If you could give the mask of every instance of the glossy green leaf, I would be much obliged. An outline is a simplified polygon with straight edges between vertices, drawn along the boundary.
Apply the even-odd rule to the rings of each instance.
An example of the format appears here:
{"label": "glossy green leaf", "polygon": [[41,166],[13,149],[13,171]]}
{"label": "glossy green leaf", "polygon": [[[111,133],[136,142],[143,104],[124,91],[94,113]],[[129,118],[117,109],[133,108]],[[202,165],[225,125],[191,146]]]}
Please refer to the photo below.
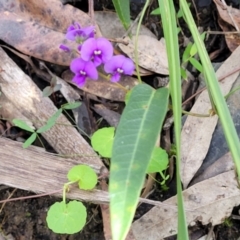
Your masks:
{"label": "glossy green leaf", "polygon": [[74,102],[70,103],[67,103],[61,106],[62,109],[67,109],[65,110],[69,109],[68,110],[77,108],[78,107],[81,105],[81,102]]}
{"label": "glossy green leaf", "polygon": [[113,127],[106,127],[96,131],[93,135],[91,139],[91,143],[94,150],[98,152],[99,152],[100,155],[107,158],[111,158],[112,154],[112,149],[114,137],[115,128]]}
{"label": "glossy green leaf", "polygon": [[57,202],[52,205],[48,211],[46,220],[49,228],[50,229],[54,232],[60,234],[73,234],[79,232],[84,226],[86,222],[87,213],[86,208],[81,202],[75,201],[70,201],[67,205],[63,202]]}
{"label": "glossy green leaf", "polygon": [[118,15],[118,16],[126,30],[130,25],[130,4],[129,0],[112,0],[112,1],[114,5],[114,7]]}
{"label": "glossy green leaf", "polygon": [[35,131],[34,133],[32,133],[30,137],[23,143],[23,148],[27,148],[28,147],[36,140],[37,134]]}
{"label": "glossy green leaf", "polygon": [[147,169],[147,173],[150,173],[161,172],[167,169],[169,161],[168,159],[168,155],[166,151],[166,150],[163,149],[159,147],[155,147],[152,154],[150,162]]}
{"label": "glossy green leaf", "polygon": [[96,186],[97,182],[97,176],[94,170],[90,167],[86,165],[79,165],[75,166],[71,169],[69,171],[67,175],[68,180],[72,182],[78,182],[78,185],[80,189],[89,190],[93,189]]}
{"label": "glossy green leaf", "polygon": [[137,205],[139,196],[142,188],[148,166],[157,137],[160,133],[161,127],[167,111],[169,92],[167,88],[161,88],[156,90],[145,84],[141,84],[134,87],[128,103],[123,112],[116,134],[113,146],[113,153],[111,161],[110,176],[110,183],[109,187],[110,195],[110,207],[112,231],[114,232],[113,240],[120,240],[125,239],[131,225]]}
{"label": "glossy green leaf", "polygon": [[30,132],[34,132],[34,129],[30,127],[27,123],[22,120],[18,119],[13,119],[13,121],[11,121],[15,124],[14,125],[22,129]]}

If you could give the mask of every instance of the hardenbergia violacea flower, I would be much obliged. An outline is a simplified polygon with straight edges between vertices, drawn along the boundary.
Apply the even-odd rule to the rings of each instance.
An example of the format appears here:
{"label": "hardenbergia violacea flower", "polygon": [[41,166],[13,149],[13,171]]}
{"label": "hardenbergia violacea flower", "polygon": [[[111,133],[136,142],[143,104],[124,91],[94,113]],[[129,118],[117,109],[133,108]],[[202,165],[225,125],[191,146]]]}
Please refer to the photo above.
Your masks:
{"label": "hardenbergia violacea flower", "polygon": [[135,67],[133,61],[129,58],[124,57],[126,56],[120,55],[116,55],[118,56],[113,56],[106,64],[105,62],[104,68],[105,72],[111,74],[111,80],[112,82],[116,82],[120,80],[121,75],[132,75],[134,71]]}
{"label": "hardenbergia violacea flower", "polygon": [[84,61],[84,60],[80,58],[75,58],[77,59],[72,60],[70,67],[71,71],[75,74],[74,78],[71,80],[74,82],[80,87],[84,86],[87,77],[92,78],[90,79],[97,80],[98,78],[98,73],[96,68],[94,64],[90,61]]}
{"label": "hardenbergia violacea flower", "polygon": [[93,38],[89,38],[82,44],[81,53],[81,58],[86,61],[93,61],[94,65],[97,66],[102,65],[100,64],[105,63],[110,60],[113,55],[113,47],[112,45],[107,39],[103,38],[96,38],[98,39]]}

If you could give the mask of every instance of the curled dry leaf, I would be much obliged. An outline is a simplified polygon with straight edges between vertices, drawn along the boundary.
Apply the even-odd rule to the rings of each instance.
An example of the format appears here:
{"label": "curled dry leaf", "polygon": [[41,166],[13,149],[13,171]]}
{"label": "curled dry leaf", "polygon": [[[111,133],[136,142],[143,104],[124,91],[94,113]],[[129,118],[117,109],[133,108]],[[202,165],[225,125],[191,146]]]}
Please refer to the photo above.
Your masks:
{"label": "curled dry leaf", "polygon": [[[187,223],[192,226],[193,226],[200,222],[204,225],[211,223],[213,226],[222,223],[225,218],[229,217],[232,211],[233,207],[239,205],[240,190],[239,190],[234,170],[230,171],[199,183],[191,187],[183,192],[184,203],[186,212]],[[177,197],[175,196],[162,203],[169,204],[169,207],[162,206],[160,207],[154,207],[138,220],[133,223],[132,228],[134,235],[136,239],[146,239],[157,240],[177,234],[177,208],[172,208],[177,205]]]}
{"label": "curled dry leaf", "polygon": [[[92,80],[88,79],[86,83],[81,89],[86,92],[90,93],[97,96],[115,101],[124,101],[125,99],[126,91],[131,89],[138,84],[138,80],[129,76],[123,76],[119,82],[118,83],[118,84],[108,81],[99,75],[99,77],[97,81]],[[75,85],[77,85],[72,82],[73,75],[70,71],[67,70],[62,74],[62,78],[66,81],[70,82],[71,84]]]}
{"label": "curled dry leaf", "polygon": [[[1,16],[0,21],[0,39],[22,52],[26,54],[43,60],[61,65],[69,65],[71,60],[74,56],[71,54],[63,52],[59,48],[59,44],[66,44],[75,49],[78,45],[65,39],[65,32],[69,25],[76,21],[80,23],[82,27],[92,25],[90,17],[85,13],[69,5],[63,5],[59,0],[43,0],[39,1],[31,0],[0,0],[0,12]],[[97,36],[102,35],[97,27]]]}
{"label": "curled dry leaf", "polygon": [[[146,69],[156,73],[167,75],[169,75],[167,54],[165,45],[163,41],[159,41],[156,39],[152,37],[145,35],[139,35],[138,40],[138,65]],[[133,36],[132,40],[128,37],[123,38],[129,42],[128,46],[121,43],[118,44],[119,48],[134,61],[135,59],[135,44],[136,38],[137,37]]]}
{"label": "curled dry leaf", "polygon": [[[219,15],[218,23],[224,32],[227,31],[239,31],[240,27],[240,10],[227,5],[219,0],[214,0],[215,4],[216,4]],[[226,34],[225,37],[228,48],[232,51],[234,51],[240,44],[240,39],[239,34]]]}

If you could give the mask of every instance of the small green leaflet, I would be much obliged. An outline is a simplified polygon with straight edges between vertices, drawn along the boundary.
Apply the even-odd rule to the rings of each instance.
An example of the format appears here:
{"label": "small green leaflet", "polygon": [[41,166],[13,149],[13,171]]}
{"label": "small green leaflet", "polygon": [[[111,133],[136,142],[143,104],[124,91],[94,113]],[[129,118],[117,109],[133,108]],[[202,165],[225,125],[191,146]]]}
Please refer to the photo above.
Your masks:
{"label": "small green leaflet", "polygon": [[23,143],[23,148],[27,148],[28,147],[36,140],[37,134],[35,131],[34,133],[32,133],[30,137]]}
{"label": "small green leaflet", "polygon": [[81,102],[71,102],[73,103],[68,103],[61,106],[62,109],[67,109],[65,110],[69,109],[67,110],[71,109],[74,109],[80,106],[81,104]]}
{"label": "small green leaflet", "polygon": [[76,201],[70,201],[67,205],[63,202],[57,202],[51,206],[48,212],[46,220],[48,225],[49,229],[56,233],[63,234],[73,234],[78,232],[85,226],[87,214],[85,206],[80,202]]}
{"label": "small green leaflet", "polygon": [[115,128],[113,127],[107,127],[98,130],[94,133],[91,139],[91,143],[94,150],[98,152],[99,152],[100,155],[107,158],[111,158],[112,154],[112,149],[114,137]]}
{"label": "small green leaflet", "polygon": [[17,119],[13,119],[13,121],[14,125],[22,129],[30,132],[34,132],[34,129],[30,127],[27,123],[22,120]]}
{"label": "small green leaflet", "polygon": [[96,186],[97,182],[97,176],[94,170],[90,167],[86,165],[79,165],[75,166],[71,169],[69,171],[67,175],[68,180],[72,182],[78,182],[79,188],[85,190],[90,190],[94,188]]}

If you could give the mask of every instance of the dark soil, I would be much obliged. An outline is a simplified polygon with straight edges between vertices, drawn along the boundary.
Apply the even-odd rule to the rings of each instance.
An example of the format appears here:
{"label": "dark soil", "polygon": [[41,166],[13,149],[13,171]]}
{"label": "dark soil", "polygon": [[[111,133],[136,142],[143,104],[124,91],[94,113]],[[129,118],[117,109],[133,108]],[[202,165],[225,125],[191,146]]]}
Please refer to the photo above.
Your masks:
{"label": "dark soil", "polygon": [[[85,204],[88,210],[87,223],[82,231],[76,234],[70,235],[62,235],[53,233],[47,226],[46,221],[47,212],[50,206],[56,202],[62,200],[49,196],[43,197],[30,199],[11,202],[6,203],[0,210],[0,239],[2,240],[1,236],[12,236],[12,238],[7,238],[5,239],[24,240],[76,240],[74,239],[83,240],[104,240],[103,232],[103,228],[100,210],[99,206],[91,204]],[[33,194],[33,193],[15,189],[9,188],[5,188],[2,186],[0,186],[0,199],[7,199],[12,192],[15,191],[11,198],[28,196]]]}
{"label": "dark soil", "polygon": [[[28,240],[63,240],[67,239],[72,240],[100,240],[104,239],[103,226],[100,207],[96,205],[87,203],[88,215],[87,224],[80,233],[71,235],[62,235],[56,234],[49,230],[46,224],[46,215],[50,206],[57,201],[62,201],[50,196],[45,197],[9,202],[1,206],[0,211],[0,240],[5,239]],[[196,9],[191,9],[198,12],[196,21],[205,29],[209,27],[218,30],[215,16],[216,12],[211,0],[196,0]],[[240,221],[231,219],[223,224],[214,227],[215,240],[237,240],[240,236]],[[157,189],[149,198],[161,201],[175,195],[175,183],[173,179],[168,185],[169,191],[163,191],[157,187]],[[14,192],[11,198],[33,195],[33,193],[11,188],[10,187],[0,186],[0,200],[9,198],[10,194]],[[144,24],[160,38],[162,35],[162,30],[159,24],[159,18],[148,14],[144,19]],[[216,39],[210,37],[207,46],[209,52],[213,51],[219,47],[220,43],[227,48],[222,36]],[[145,0],[131,0],[131,17],[136,17],[141,10]],[[200,225],[196,228],[191,230],[191,239],[197,239],[203,235],[208,233],[209,227]],[[111,0],[95,0],[95,10],[110,9],[114,9]],[[68,3],[87,11],[87,1],[62,0],[62,2]],[[135,219],[139,218],[152,207],[146,204],[142,204],[139,208],[136,214]],[[219,57],[219,59],[226,59],[230,51],[225,49]],[[157,7],[157,1],[153,0],[149,12]],[[184,30],[184,23],[181,24],[186,35],[189,35],[187,28]],[[233,213],[238,215],[239,207],[234,209]],[[176,237],[171,237],[170,239],[176,239]],[[177,1],[175,1],[178,8]]]}

